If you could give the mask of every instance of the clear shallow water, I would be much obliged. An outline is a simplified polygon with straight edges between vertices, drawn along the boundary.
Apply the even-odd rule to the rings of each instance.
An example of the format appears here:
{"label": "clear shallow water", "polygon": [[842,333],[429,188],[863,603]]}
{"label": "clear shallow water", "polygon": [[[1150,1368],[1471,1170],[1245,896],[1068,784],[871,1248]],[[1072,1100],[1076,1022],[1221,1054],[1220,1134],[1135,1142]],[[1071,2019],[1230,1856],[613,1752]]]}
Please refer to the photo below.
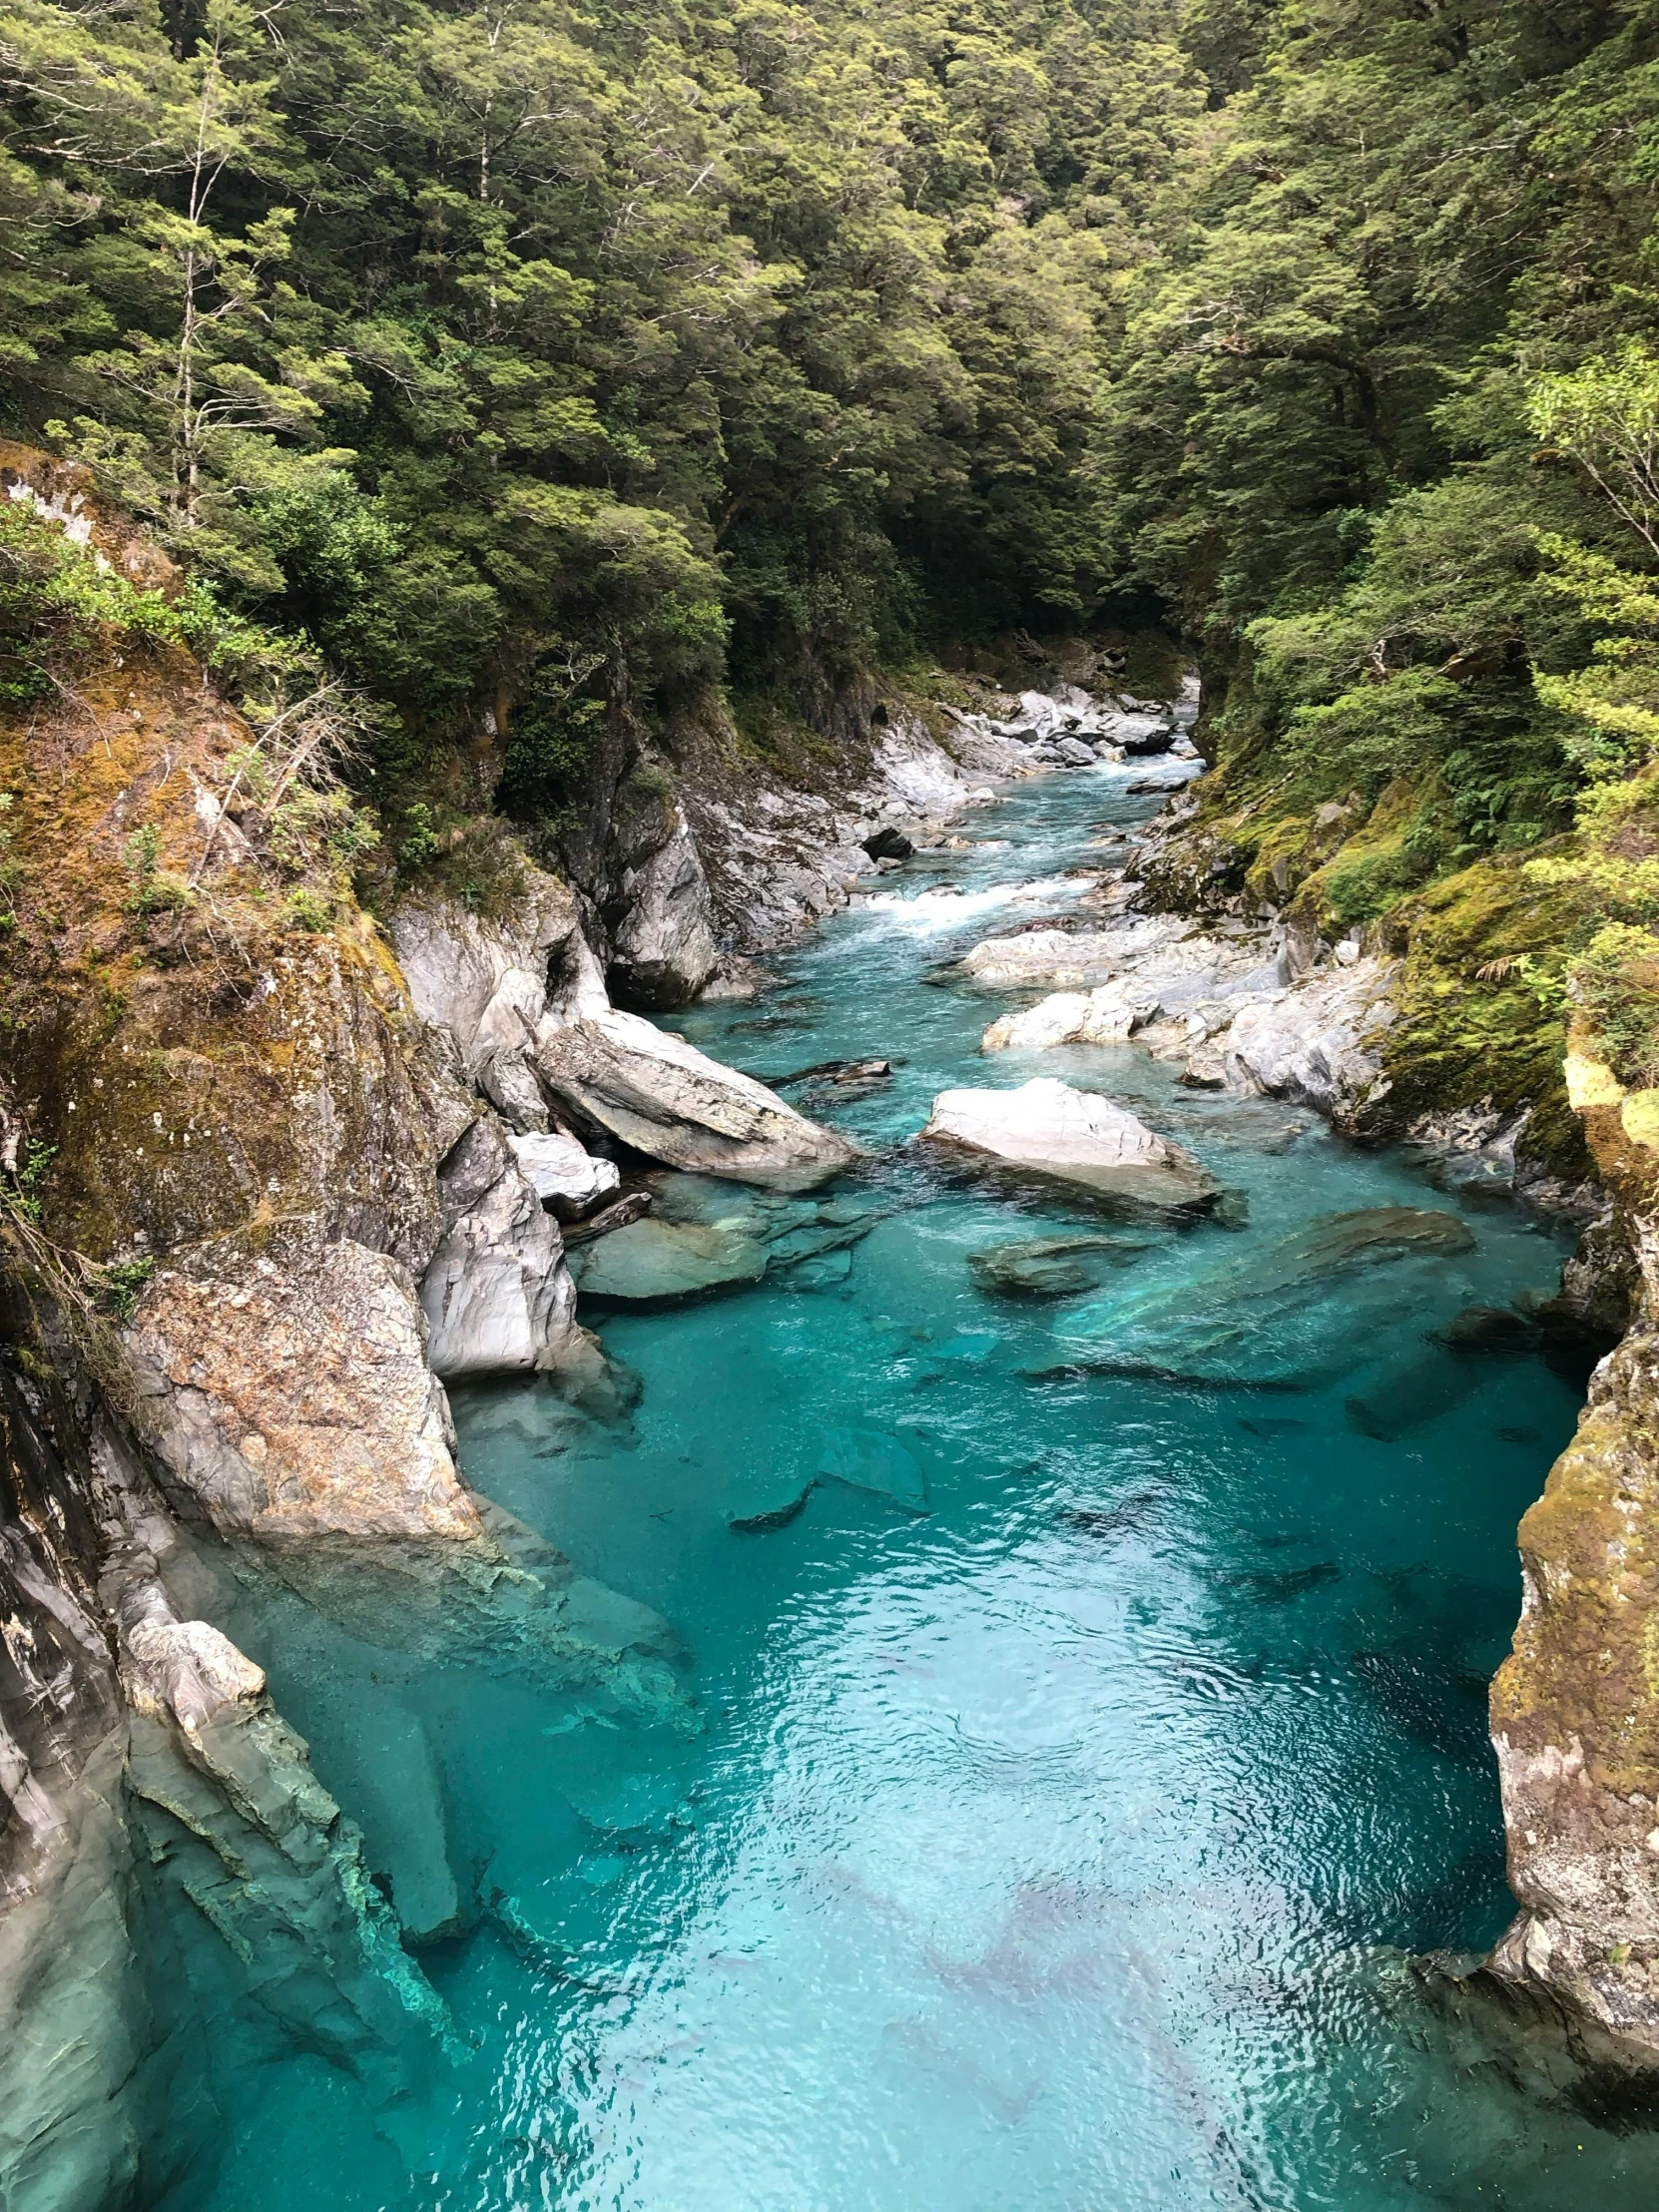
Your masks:
{"label": "clear shallow water", "polygon": [[[1646,2207],[1659,2198],[1659,2147],[1542,2106],[1421,1999],[1405,1951],[1489,1942],[1511,1912],[1482,1701],[1518,1602],[1513,1528],[1576,1416],[1573,1389],[1530,1359],[1446,1367],[1421,1340],[1458,1310],[1552,1282],[1560,1241],[1507,1209],[1462,1211],[1408,1157],[1356,1152],[1298,1110],[1187,1093],[1132,1049],[980,1059],[980,1030],[1008,1002],[926,982],[927,968],[1013,920],[1063,906],[1102,822],[1145,814],[1108,776],[1027,785],[971,830],[1009,847],[916,862],[792,959],[765,1002],[692,1013],[679,1026],[718,1056],[773,1078],[832,1057],[903,1056],[892,1085],[839,1113],[875,1156],[848,1194],[884,1217],[854,1249],[697,1306],[595,1317],[644,1389],[631,1422],[607,1428],[528,1384],[462,1392],[455,1405],[468,1477],[603,1583],[656,1610],[683,1638],[689,1699],[652,1714],[594,1687],[562,1694],[358,1644],[293,1600],[251,1594],[231,1621],[383,1865],[437,1841],[465,1899],[462,1932],[419,1954],[454,2021],[453,2049],[393,2105],[261,2031],[250,2007],[227,1997],[207,2066],[215,2109],[183,2107],[165,2125],[154,2201],[175,2212],[374,2207],[571,2212],[1199,2212],[1199,2208]],[[1104,1088],[1189,1144],[1250,1201],[1248,1228],[1160,1232],[1102,1287],[1060,1304],[1010,1303],[979,1288],[968,1258],[1000,1243],[1102,1226],[1087,1213],[942,1182],[900,1145],[950,1082],[1012,1083],[1040,1070]],[[1077,1372],[1113,1333],[1116,1302],[1170,1286],[1200,1315],[1208,1279],[1330,1213],[1388,1204],[1449,1209],[1473,1232],[1470,1251],[1323,1282],[1262,1339],[1262,1373],[1300,1367],[1309,1387],[1218,1388]],[[179,1924],[177,1987],[210,1988],[204,1936]]]}

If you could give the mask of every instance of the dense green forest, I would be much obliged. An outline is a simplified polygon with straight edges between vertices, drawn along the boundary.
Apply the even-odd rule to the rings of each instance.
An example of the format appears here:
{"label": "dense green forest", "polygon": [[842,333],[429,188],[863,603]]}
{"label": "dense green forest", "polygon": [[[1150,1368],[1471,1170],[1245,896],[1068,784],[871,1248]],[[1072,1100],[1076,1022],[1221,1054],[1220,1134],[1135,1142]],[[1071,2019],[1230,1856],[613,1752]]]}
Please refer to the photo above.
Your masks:
{"label": "dense green forest", "polygon": [[[645,721],[703,693],[788,699],[809,719],[851,678],[998,637],[1158,619],[1201,650],[1234,820],[1231,869],[1321,870],[1314,801],[1346,809],[1319,894],[1338,923],[1358,923],[1484,854],[1539,849],[1596,905],[1597,951],[1579,929],[1582,988],[1649,972],[1645,764],[1659,728],[1659,7],[1623,0],[8,0],[0,15],[7,126],[0,166],[1,336],[12,430],[79,459],[161,535],[237,635],[299,639],[372,704],[383,805],[418,789],[422,763],[482,726],[507,736],[499,802],[531,816],[577,779],[594,718],[622,698]],[[4,580],[17,689],[46,586],[14,517]],[[1537,964],[1525,946],[1505,953],[1516,990]]]}

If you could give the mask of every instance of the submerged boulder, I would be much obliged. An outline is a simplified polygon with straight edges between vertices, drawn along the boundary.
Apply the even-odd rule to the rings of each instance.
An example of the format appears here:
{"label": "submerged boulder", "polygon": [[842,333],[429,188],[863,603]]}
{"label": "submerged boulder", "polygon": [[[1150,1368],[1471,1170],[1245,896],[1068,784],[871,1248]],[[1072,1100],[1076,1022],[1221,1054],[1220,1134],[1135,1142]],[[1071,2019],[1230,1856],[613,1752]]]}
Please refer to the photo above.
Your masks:
{"label": "submerged boulder", "polygon": [[764,1275],[787,1275],[803,1286],[813,1265],[839,1257],[843,1274],[853,1246],[875,1227],[880,1215],[845,1202],[822,1201],[757,1190],[738,1192],[731,1183],[694,1175],[672,1174],[653,1178],[651,1219],[631,1222],[575,1251],[570,1262],[583,1297],[627,1303],[664,1303],[753,1284]]}
{"label": "submerged boulder", "polygon": [[1146,1127],[1135,1116],[1099,1094],[1079,1090],[1052,1078],[1037,1078],[1013,1091],[955,1089],[938,1095],[921,1140],[961,1152],[982,1165],[1018,1171],[1080,1187],[1102,1198],[1160,1209],[1197,1212],[1215,1205],[1222,1187],[1192,1154]]}
{"label": "submerged boulder", "polygon": [[668,1166],[784,1191],[808,1190],[849,1167],[859,1155],[848,1139],[802,1116],[759,1082],[708,1058],[683,1039],[635,1015],[608,1010],[561,1026],[544,1024],[537,1040],[535,1066],[544,1086],[572,1115]]}
{"label": "submerged boulder", "polygon": [[1150,1246],[1151,1238],[1130,1233],[1121,1235],[1082,1234],[1028,1240],[1000,1245],[969,1256],[969,1272],[979,1289],[1004,1298],[1038,1301],[1065,1298],[1098,1289],[1112,1272],[1132,1264]]}
{"label": "submerged boulder", "polygon": [[584,1297],[639,1304],[667,1303],[717,1289],[758,1282],[768,1269],[768,1247],[740,1223],[673,1222],[653,1216],[636,1221],[577,1250],[571,1260],[576,1282]]}
{"label": "submerged boulder", "polygon": [[1196,1280],[1153,1288],[1092,1306],[1075,1318],[1077,1365],[1102,1373],[1137,1374],[1217,1387],[1301,1388],[1330,1380],[1363,1362],[1379,1327],[1401,1318],[1442,1275],[1445,1261],[1474,1249],[1468,1225],[1450,1213],[1386,1206],[1325,1217]]}

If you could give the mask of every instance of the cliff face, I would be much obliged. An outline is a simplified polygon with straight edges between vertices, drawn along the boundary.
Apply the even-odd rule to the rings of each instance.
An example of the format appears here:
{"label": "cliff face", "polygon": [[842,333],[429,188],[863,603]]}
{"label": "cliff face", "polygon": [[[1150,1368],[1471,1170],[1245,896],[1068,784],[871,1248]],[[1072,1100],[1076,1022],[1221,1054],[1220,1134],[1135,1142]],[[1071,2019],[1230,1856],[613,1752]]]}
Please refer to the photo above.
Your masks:
{"label": "cliff face", "polygon": [[[530,1680],[590,1680],[674,1702],[667,1632],[640,1609],[586,1603],[568,1565],[462,1482],[440,1371],[543,1370],[575,1391],[605,1390],[604,1359],[578,1325],[557,1222],[525,1180],[501,1119],[447,1032],[417,1015],[388,941],[353,901],[329,837],[344,803],[313,785],[284,808],[246,773],[258,741],[179,648],[116,635],[0,725],[9,918],[1,980],[0,1286],[0,2198],[16,2209],[107,2207],[143,2173],[145,2107],[201,2068],[201,2020],[219,2003],[253,2008],[388,2097],[443,2044],[442,2009],[403,1944],[444,1916],[375,1888],[356,1825],[320,1785],[256,1667],[214,1623],[237,1587],[292,1588],[341,1629],[423,1657],[461,1653]],[[5,487],[72,526],[111,569],[166,593],[176,582],[68,470],[10,452]],[[170,1976],[136,1969],[155,1886],[176,1886],[201,1909],[212,1955],[173,2017],[151,2001]],[[540,956],[579,936],[572,896],[554,885]],[[421,1306],[438,1285],[442,1341]]]}
{"label": "cliff face", "polygon": [[[1520,1526],[1524,1605],[1511,1655],[1492,1684],[1491,1725],[1502,1781],[1511,1886],[1523,1910],[1489,1962],[1504,1979],[1566,2002],[1592,2032],[1592,2055],[1622,2067],[1659,2068],[1659,1091],[1630,1092],[1602,1062],[1576,1050],[1566,1061],[1569,1084],[1603,1177],[1615,1197],[1617,1235],[1637,1264],[1635,1316],[1622,1344],[1597,1369],[1577,1434]],[[1605,1275],[1569,1270],[1568,1294],[1589,1300]]]}

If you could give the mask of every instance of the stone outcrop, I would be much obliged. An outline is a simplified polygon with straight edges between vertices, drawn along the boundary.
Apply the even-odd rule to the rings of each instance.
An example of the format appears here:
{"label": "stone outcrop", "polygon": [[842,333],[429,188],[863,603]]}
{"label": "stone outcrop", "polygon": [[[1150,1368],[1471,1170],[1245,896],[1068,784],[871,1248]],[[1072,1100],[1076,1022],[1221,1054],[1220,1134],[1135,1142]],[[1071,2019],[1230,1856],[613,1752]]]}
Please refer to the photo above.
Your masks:
{"label": "stone outcrop", "polygon": [[[596,964],[581,938],[570,893],[538,870],[525,869],[525,904],[500,923],[486,922],[450,904],[417,906],[394,918],[393,929],[418,1011],[453,1038],[463,1064],[500,1104],[519,1139],[584,1132],[597,1141],[617,1143],[666,1166],[787,1190],[807,1188],[848,1167],[858,1155],[847,1141],[796,1112],[762,1085],[712,1060],[643,1016],[611,1008]],[[596,1163],[584,1179],[601,1186],[606,1180]]]}
{"label": "stone outcrop", "polygon": [[528,1062],[536,1031],[550,1012],[564,1019],[609,1009],[601,968],[584,935],[576,902],[567,884],[526,864],[505,912],[484,917],[450,900],[405,901],[391,918],[391,936],[412,1005],[422,1020],[452,1037],[464,1074],[497,1108],[515,1131],[545,1133],[550,1129],[549,1109]]}
{"label": "stone outcrop", "polygon": [[624,870],[621,887],[627,908],[614,934],[610,974],[612,985],[630,1004],[650,1008],[672,1008],[690,1003],[713,977],[721,959],[713,931],[709,886],[700,850],[682,812],[676,811],[674,833],[639,865]]}
{"label": "stone outcrop", "polygon": [[955,1090],[939,1094],[920,1138],[982,1165],[1052,1180],[1132,1208],[1194,1212],[1208,1210],[1220,1196],[1221,1186],[1188,1151],[1150,1130],[1131,1113],[1098,1094],[1077,1090],[1055,1079],[1039,1078],[1011,1091]]}
{"label": "stone outcrop", "polygon": [[1381,960],[1366,959],[1324,974],[1308,976],[1298,987],[1240,1005],[1217,1040],[1229,1088],[1303,1101],[1342,1125],[1355,1126],[1380,1105],[1389,1089],[1379,1049],[1380,1038],[1395,1017],[1396,966]]}
{"label": "stone outcrop", "polygon": [[439,1166],[443,1236],[420,1282],[420,1302],[427,1326],[427,1357],[434,1375],[446,1379],[482,1374],[595,1368],[603,1364],[596,1348],[575,1323],[576,1298],[557,1223],[524,1173],[515,1149],[492,1115],[472,1124]]}
{"label": "stone outcrop", "polygon": [[[383,1649],[504,1670],[537,1687],[570,1684],[678,1727],[689,1718],[666,1625],[588,1578],[462,1480],[441,1375],[522,1367],[603,1395],[598,1350],[576,1326],[559,1228],[522,1172],[499,1115],[556,1136],[529,1062],[524,1016],[569,1018],[607,1001],[568,890],[530,873],[508,923],[409,932],[410,973],[457,1018],[434,1027],[324,838],[273,829],[237,781],[252,735],[180,651],[139,648],[85,669],[53,708],[0,722],[0,788],[12,795],[9,849],[27,882],[0,974],[8,1053],[0,1081],[0,1156],[11,1179],[0,1215],[0,2199],[27,2212],[92,2212],[129,2195],[138,2152],[130,2085],[200,2024],[164,2014],[167,1978],[132,1973],[139,1893],[176,1883],[199,1910],[201,1987],[263,2015],[390,2100],[442,2028],[442,2009],[401,1942],[445,1926],[444,1885],[402,1878],[408,1920],[383,1903],[348,1811],[326,1793],[222,1616],[247,1591],[268,1590]],[[111,564],[169,590],[46,463],[28,493],[70,517]]]}

